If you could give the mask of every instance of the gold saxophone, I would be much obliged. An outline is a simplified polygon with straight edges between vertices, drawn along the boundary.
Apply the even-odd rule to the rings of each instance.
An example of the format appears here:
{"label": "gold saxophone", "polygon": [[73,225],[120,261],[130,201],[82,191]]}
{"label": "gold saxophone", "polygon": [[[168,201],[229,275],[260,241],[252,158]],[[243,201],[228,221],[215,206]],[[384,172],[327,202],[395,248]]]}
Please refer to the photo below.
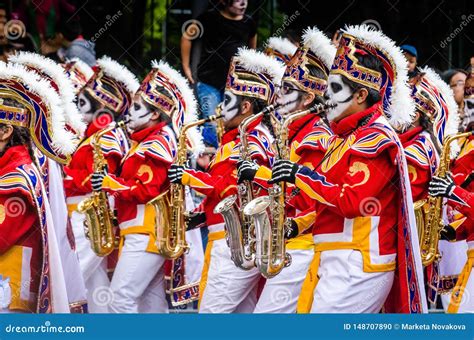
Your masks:
{"label": "gold saxophone", "polygon": [[[217,121],[216,119],[216,131],[218,143],[218,145],[221,145],[222,139],[223,136],[225,131],[224,124],[222,119],[218,119]],[[215,116],[220,118],[221,116],[222,118],[221,112],[222,114],[222,106],[220,103],[216,108],[215,112]]]}
{"label": "gold saxophone", "polygon": [[[85,214],[86,218],[84,222],[85,234],[90,241],[92,250],[99,256],[103,257],[108,255],[113,251],[117,244],[114,229],[117,224],[116,218],[108,200],[108,194],[104,191],[93,191],[91,197],[85,199],[78,204],[78,212]],[[93,151],[93,166],[94,172],[103,172],[107,164],[101,148],[100,139],[107,133],[115,129],[117,125],[114,124],[94,134],[91,138],[91,144]]]}
{"label": "gold saxophone", "polygon": [[[235,265],[244,270],[249,270],[255,266],[255,230],[251,218],[243,213],[243,209],[254,197],[251,181],[245,181],[237,186],[237,195],[232,195],[219,202],[214,209],[215,214],[219,213],[223,216],[226,228],[226,237],[227,243],[231,251],[231,258]],[[238,127],[240,139],[240,159],[243,160],[251,161],[250,152],[248,145],[247,132],[248,126],[256,120],[275,109],[274,105],[270,105],[260,112],[245,118]]]}
{"label": "gold saxophone", "polygon": [[[427,199],[417,201],[414,205],[417,228],[419,237],[421,258],[424,266],[428,265],[440,258],[438,247],[439,235],[443,225],[442,221],[443,205],[443,198],[428,196]],[[440,162],[435,174],[435,176],[446,178],[450,165],[450,159],[451,143],[456,140],[468,137],[474,133],[472,132],[461,133],[454,135],[448,136],[444,139],[443,148],[440,157]]]}
{"label": "gold saxophone", "polygon": [[[283,268],[291,264],[291,258],[290,254],[286,253],[286,241],[284,237],[286,219],[285,208],[285,200],[286,186],[284,181],[279,184],[274,184],[268,191],[269,195],[256,198],[247,204],[244,210],[244,214],[252,218],[256,232],[256,265],[262,275],[267,278],[271,278],[280,273]],[[274,122],[276,128],[277,143],[278,159],[290,160],[290,152],[289,137],[288,133],[290,124],[301,117],[310,114],[319,114],[329,108],[329,105],[323,104],[318,104],[309,109],[297,111],[284,116],[282,124]]]}
{"label": "gold saxophone", "polygon": [[[185,236],[186,228],[185,189],[182,184],[172,183],[169,189],[147,203],[153,206],[155,213],[156,243],[158,249],[158,253],[164,257],[170,259],[179,258],[188,247]],[[221,118],[221,116],[213,116],[186,124],[182,126],[178,140],[178,146],[176,164],[184,166],[187,160],[187,131],[191,128]]]}

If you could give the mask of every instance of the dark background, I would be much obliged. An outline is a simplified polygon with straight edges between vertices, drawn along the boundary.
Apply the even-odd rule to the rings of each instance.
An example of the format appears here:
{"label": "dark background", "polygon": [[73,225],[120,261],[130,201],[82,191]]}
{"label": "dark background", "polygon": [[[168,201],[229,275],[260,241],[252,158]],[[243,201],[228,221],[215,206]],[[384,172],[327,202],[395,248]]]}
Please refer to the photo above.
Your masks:
{"label": "dark background", "polygon": [[[298,30],[314,25],[330,34],[347,24],[359,24],[367,20],[378,27],[399,44],[408,43],[416,46],[419,54],[419,65],[427,64],[439,70],[451,68],[468,68],[470,57],[474,55],[473,40],[474,15],[472,0],[440,0],[436,1],[422,0],[411,1],[391,0],[343,0],[326,2],[305,0],[249,0],[249,8],[247,13],[252,14],[258,22],[259,29],[258,46],[279,28]],[[182,24],[189,19],[198,15],[206,6],[212,6],[216,1],[198,0],[191,1],[151,0],[66,0],[77,7],[72,15],[79,17],[84,29],[84,37],[91,38],[107,22],[107,18],[120,12],[121,14],[96,41],[97,56],[107,54],[128,65],[139,74],[145,73],[151,59],[165,58],[174,65],[179,65],[179,42]],[[451,42],[444,40],[451,34],[455,34]],[[288,20],[290,16],[297,17],[288,24]],[[20,0],[10,0],[13,6]]]}

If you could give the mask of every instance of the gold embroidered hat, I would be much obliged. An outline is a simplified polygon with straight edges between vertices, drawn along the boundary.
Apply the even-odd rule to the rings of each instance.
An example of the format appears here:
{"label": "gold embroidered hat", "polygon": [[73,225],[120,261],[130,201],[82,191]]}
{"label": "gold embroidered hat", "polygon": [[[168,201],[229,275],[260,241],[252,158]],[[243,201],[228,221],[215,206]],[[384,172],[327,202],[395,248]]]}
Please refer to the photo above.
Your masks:
{"label": "gold embroidered hat", "polygon": [[225,90],[228,90],[235,94],[240,96],[251,97],[263,100],[265,103],[270,104],[274,101],[277,87],[280,86],[282,78],[285,68],[284,64],[269,56],[255,50],[244,48],[239,48],[238,52],[232,59],[227,77]]}
{"label": "gold embroidered hat", "polygon": [[138,89],[140,85],[136,77],[124,66],[106,55],[97,61],[97,67],[95,67],[95,73],[87,83],[83,90],[88,93],[99,102],[104,105],[104,107],[112,112],[116,118],[121,116],[127,112],[131,105],[133,96]]}
{"label": "gold embroidered hat", "polygon": [[[297,50],[291,59],[288,63],[283,77],[283,81],[294,83],[300,89],[307,92],[313,93],[318,96],[323,96],[327,88],[327,80],[332,63],[336,53],[336,49],[327,36],[315,27],[305,29],[303,36],[303,44]],[[322,76],[315,76],[309,71],[308,67],[313,67],[319,69]]]}

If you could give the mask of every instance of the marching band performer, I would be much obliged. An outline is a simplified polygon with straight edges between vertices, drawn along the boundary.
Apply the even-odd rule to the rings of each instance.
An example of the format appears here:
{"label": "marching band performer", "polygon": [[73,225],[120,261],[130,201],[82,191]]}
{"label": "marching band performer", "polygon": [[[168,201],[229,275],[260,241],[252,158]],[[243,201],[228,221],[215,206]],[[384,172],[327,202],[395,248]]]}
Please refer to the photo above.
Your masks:
{"label": "marching band performer", "polygon": [[[472,273],[474,254],[474,186],[473,181],[474,177],[473,173],[474,155],[474,136],[472,133],[469,137],[461,139],[460,151],[456,159],[452,162],[451,169],[451,174],[444,178],[434,177],[430,184],[429,191],[430,195],[436,196],[440,196],[448,198],[448,204],[456,211],[455,220],[443,228],[442,234],[446,240],[455,241],[459,241],[453,243],[457,244],[465,240],[467,243],[467,259],[463,256],[450,253],[449,264],[458,263],[464,259],[465,264],[457,278],[456,283],[452,291],[449,304],[447,307],[447,313],[474,313],[474,303],[472,297],[474,293],[474,279]],[[467,129],[463,132],[473,131],[474,121],[472,113],[472,107],[474,107],[474,79],[471,75],[466,81],[465,92],[464,115],[463,126]],[[443,262],[445,255],[441,261]]]}
{"label": "marching band performer", "polygon": [[[90,241],[86,238],[84,228],[85,215],[78,212],[77,207],[79,203],[91,195],[92,190],[90,179],[93,173],[94,164],[93,147],[91,143],[93,136],[114,121],[121,120],[131,107],[133,93],[138,89],[139,84],[135,76],[126,68],[108,57],[102,57],[98,63],[94,74],[79,92],[78,99],[79,110],[87,124],[85,135],[69,163],[64,169],[66,176],[64,180],[68,210],[76,243],[76,248],[87,291],[89,311],[95,313],[107,311],[106,301],[102,301],[106,290],[110,283],[107,272],[107,263],[106,258],[97,256],[92,250]],[[128,149],[128,142],[122,129],[116,128],[100,137],[100,144],[103,155],[106,159],[109,173],[115,173]]]}
{"label": "marching band performer", "polygon": [[65,128],[63,110],[60,99],[48,80],[41,77],[35,72],[29,71],[21,65],[0,63],[0,107],[0,229],[2,237],[0,239],[0,313],[70,313],[60,250],[45,185],[36,164],[33,145],[40,150],[43,155],[61,164],[66,163],[75,147],[74,135]]}
{"label": "marching band performer", "polygon": [[[286,244],[286,248],[291,257],[291,265],[285,268],[275,277],[266,281],[264,288],[260,296],[254,312],[259,313],[294,313],[303,282],[314,254],[314,245],[311,233],[302,233],[296,238],[291,237],[298,234],[298,229],[309,229],[315,217],[311,204],[311,200],[306,194],[299,192],[287,205],[287,216],[294,217],[296,213],[300,213],[299,217],[292,223],[293,228],[288,228],[287,238],[291,238]],[[282,86],[277,98],[277,104],[282,106],[278,113],[284,117],[289,114],[301,110],[306,110],[318,103],[324,102],[323,98],[327,87],[327,79],[336,51],[330,40],[320,31],[315,27],[306,30],[303,36],[303,44],[296,52],[288,63],[282,81]],[[289,127],[290,160],[313,168],[324,154],[331,132],[319,115],[309,113],[292,122]],[[238,173],[239,180],[254,180],[255,177],[267,180],[271,179],[271,170],[263,166],[259,167],[251,162],[245,161],[239,164]],[[287,196],[292,196],[293,189],[289,186]]]}
{"label": "marching band performer", "polygon": [[407,83],[407,64],[401,52],[390,39],[380,32],[363,25],[347,27],[344,31],[328,80],[328,101],[337,105],[326,114],[334,133],[322,163],[313,171],[309,168],[290,161],[277,160],[272,170],[272,183],[283,181],[293,183],[310,197],[316,200],[316,220],[313,230],[315,246],[315,275],[307,277],[314,289],[311,313],[337,312],[356,313],[378,312],[384,307],[387,312],[419,313],[427,310],[423,282],[423,275],[412,205],[406,162],[401,144],[391,125],[400,127],[411,123],[414,109]]}
{"label": "marching band performer", "polygon": [[[80,271],[79,263],[75,251],[74,238],[68,215],[63,184],[62,167],[55,161],[46,157],[36,147],[35,151],[38,161],[39,169],[42,173],[52,212],[57,235],[59,242],[61,254],[71,311],[80,313],[87,311],[86,289],[82,277],[77,275]],[[75,95],[73,85],[60,65],[50,59],[34,53],[20,52],[9,57],[9,62],[23,65],[49,81],[51,85],[59,94],[64,114],[64,119],[67,127],[76,133],[77,139],[84,133],[85,125],[75,103]]]}
{"label": "marching band performer", "polygon": [[[231,259],[231,252],[225,240],[225,228],[222,215],[213,213],[215,206],[224,198],[236,193],[236,164],[239,159],[240,139],[238,132],[239,125],[246,118],[261,111],[265,107],[274,102],[276,87],[280,83],[285,68],[280,62],[259,52],[242,48],[232,60],[227,79],[222,110],[226,132],[223,136],[222,142],[206,173],[174,165],[170,166],[169,177],[171,182],[184,184],[206,195],[203,205],[209,231],[209,239],[206,250],[204,267],[201,279],[199,313],[210,313],[253,312],[256,302],[256,288],[261,276],[256,267],[246,271],[237,267]],[[271,145],[274,139],[271,132],[271,126],[260,118],[248,126],[248,145],[250,157],[259,165],[270,165],[273,155]],[[257,186],[252,188],[261,192],[264,188]]]}
{"label": "marching band performer", "polygon": [[[167,172],[176,155],[177,147],[177,137],[183,123],[193,121],[196,117],[196,102],[192,91],[184,77],[166,63],[161,61],[152,63],[152,69],[143,81],[135,95],[132,108],[126,115],[127,126],[132,132],[131,136],[133,146],[123,160],[119,173],[94,173],[91,179],[92,186],[95,191],[104,190],[114,195],[121,236],[121,250],[118,263],[114,273],[110,287],[113,299],[109,307],[109,313],[133,313],[168,312],[168,304],[165,297],[163,265],[166,259],[158,254],[156,243],[155,212],[151,204],[146,204],[169,188]],[[196,140],[190,144],[197,146],[200,142]]]}
{"label": "marching band performer", "polygon": [[77,95],[92,77],[94,74],[94,70],[88,65],[76,57],[66,61],[65,63],[61,64],[67,76],[72,84],[74,93]]}

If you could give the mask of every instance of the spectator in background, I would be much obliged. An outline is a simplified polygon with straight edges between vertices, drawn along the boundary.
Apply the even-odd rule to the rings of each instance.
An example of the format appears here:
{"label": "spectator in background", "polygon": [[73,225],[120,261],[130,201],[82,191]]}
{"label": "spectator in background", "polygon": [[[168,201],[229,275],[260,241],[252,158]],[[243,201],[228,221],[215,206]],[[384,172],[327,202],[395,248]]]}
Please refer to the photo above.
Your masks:
{"label": "spectator in background", "polygon": [[[191,84],[196,84],[197,96],[203,117],[213,115],[218,104],[223,101],[223,92],[231,59],[239,47],[246,46],[256,49],[257,37],[257,25],[251,17],[245,14],[247,7],[247,0],[221,0],[221,7],[217,10],[213,9],[199,16],[194,23],[185,28],[181,41],[181,57],[184,74]],[[197,70],[197,80],[193,76],[190,64],[190,56],[193,39],[202,37],[202,49]],[[214,124],[209,124],[203,128],[203,136],[206,144],[217,147],[217,138]]]}
{"label": "spectator in background", "polygon": [[91,67],[96,65],[95,43],[84,39],[82,35],[82,28],[79,20],[73,20],[62,24],[58,34],[62,40],[62,48],[59,52],[61,58],[65,60],[66,59],[78,58],[87,64]]}
{"label": "spectator in background", "polygon": [[403,51],[403,53],[408,62],[408,74],[409,78],[411,78],[417,75],[417,56],[418,58],[417,50],[414,46],[406,44],[399,47]]}
{"label": "spectator in background", "polygon": [[452,69],[445,71],[442,75],[443,80],[448,83],[450,87],[453,91],[455,100],[458,106],[458,110],[460,118],[461,125],[464,119],[464,89],[467,76],[467,72],[461,69]]}

